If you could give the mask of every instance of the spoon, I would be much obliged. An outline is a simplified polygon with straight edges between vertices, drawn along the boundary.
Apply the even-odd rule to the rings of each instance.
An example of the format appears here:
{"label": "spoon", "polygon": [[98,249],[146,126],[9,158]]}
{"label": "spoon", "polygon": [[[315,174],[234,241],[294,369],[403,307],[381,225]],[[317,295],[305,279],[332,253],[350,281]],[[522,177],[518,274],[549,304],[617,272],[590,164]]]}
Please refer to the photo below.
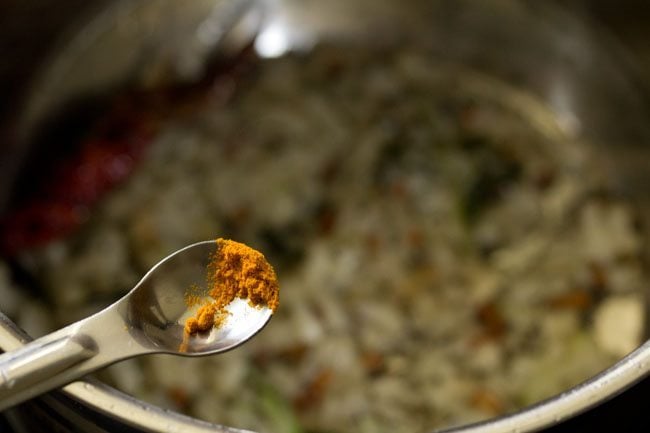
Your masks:
{"label": "spoon", "polygon": [[33,341],[19,349],[0,355],[0,411],[80,378],[91,372],[121,360],[145,354],[162,353],[186,356],[202,356],[226,352],[246,342],[264,327],[273,314],[269,307],[253,307],[244,299],[235,299],[227,307],[229,314],[223,324],[206,332],[190,336],[184,332],[184,322],[192,313],[192,309],[187,307],[184,297],[189,288],[207,297],[208,290],[205,280],[206,267],[218,247],[216,241],[204,241],[187,246],[166,257],[153,267],[128,294],[107,308],[87,318]]}

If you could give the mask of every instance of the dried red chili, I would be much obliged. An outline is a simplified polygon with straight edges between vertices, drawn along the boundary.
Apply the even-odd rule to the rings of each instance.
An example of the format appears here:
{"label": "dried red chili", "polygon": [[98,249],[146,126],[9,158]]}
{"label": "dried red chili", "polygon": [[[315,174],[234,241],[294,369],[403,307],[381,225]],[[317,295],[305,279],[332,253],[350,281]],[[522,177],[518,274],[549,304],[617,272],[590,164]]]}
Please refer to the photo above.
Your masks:
{"label": "dried red chili", "polygon": [[0,253],[9,257],[23,250],[44,245],[55,239],[68,235],[86,221],[91,207],[109,191],[131,174],[163,120],[171,114],[186,111],[208,99],[224,101],[231,96],[238,77],[249,71],[253,52],[248,46],[232,58],[219,59],[208,65],[205,76],[195,83],[179,85],[166,83],[147,91],[133,91],[118,95],[108,113],[99,119],[87,138],[81,143],[76,154],[53,168],[33,197],[25,199],[0,220]]}

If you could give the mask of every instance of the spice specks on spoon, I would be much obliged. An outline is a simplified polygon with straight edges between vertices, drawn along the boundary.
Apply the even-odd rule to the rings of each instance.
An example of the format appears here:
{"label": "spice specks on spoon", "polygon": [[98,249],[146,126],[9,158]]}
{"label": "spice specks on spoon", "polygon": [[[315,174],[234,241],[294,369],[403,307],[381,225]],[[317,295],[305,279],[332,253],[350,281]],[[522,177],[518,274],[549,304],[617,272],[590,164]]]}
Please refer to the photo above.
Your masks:
{"label": "spice specks on spoon", "polygon": [[190,335],[220,327],[229,315],[228,307],[236,298],[248,300],[249,305],[253,307],[267,307],[273,312],[277,309],[279,302],[279,286],[275,272],[262,253],[242,243],[220,238],[216,240],[217,250],[211,257],[207,269],[207,275],[206,280],[209,298],[202,299],[190,290],[185,298],[188,307],[200,306],[194,315],[186,319],[184,329],[185,334]]}

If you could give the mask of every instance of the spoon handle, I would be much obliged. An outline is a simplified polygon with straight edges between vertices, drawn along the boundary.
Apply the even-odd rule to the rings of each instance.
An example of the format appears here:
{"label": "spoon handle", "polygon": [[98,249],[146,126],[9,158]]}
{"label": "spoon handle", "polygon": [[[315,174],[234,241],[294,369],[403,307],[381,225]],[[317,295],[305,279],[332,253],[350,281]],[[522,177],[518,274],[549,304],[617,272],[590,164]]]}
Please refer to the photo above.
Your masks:
{"label": "spoon handle", "polygon": [[60,387],[84,376],[89,373],[119,360],[144,353],[149,349],[134,343],[131,336],[124,328],[124,319],[118,310],[121,302],[117,302],[99,313],[35,340],[18,349],[0,355],[0,411],[51,390]]}
{"label": "spoon handle", "polygon": [[76,325],[72,325],[57,332],[36,340],[17,350],[0,355],[0,411],[26,400],[65,383],[67,378],[62,373],[79,363],[92,357],[97,353],[97,349],[92,339],[75,336]]}

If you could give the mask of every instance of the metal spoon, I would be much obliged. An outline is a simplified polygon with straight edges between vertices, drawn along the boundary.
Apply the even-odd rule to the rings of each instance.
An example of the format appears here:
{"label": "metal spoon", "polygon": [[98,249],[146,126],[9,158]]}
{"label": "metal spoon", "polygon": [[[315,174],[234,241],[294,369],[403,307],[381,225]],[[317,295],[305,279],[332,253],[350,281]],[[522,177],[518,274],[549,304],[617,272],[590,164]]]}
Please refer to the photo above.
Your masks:
{"label": "metal spoon", "polygon": [[200,356],[221,353],[241,345],[262,329],[270,319],[272,311],[265,307],[252,307],[244,300],[236,299],[227,308],[231,314],[221,326],[203,334],[189,336],[184,333],[184,320],[190,313],[183,297],[189,288],[207,294],[205,279],[206,265],[217,248],[216,241],[204,241],[185,247],[168,256],[152,268],[131,291],[117,302],[96,314],[36,340],[17,350],[0,355],[0,411],[75,380],[91,372],[121,360],[144,354],[165,353],[186,356]]}

